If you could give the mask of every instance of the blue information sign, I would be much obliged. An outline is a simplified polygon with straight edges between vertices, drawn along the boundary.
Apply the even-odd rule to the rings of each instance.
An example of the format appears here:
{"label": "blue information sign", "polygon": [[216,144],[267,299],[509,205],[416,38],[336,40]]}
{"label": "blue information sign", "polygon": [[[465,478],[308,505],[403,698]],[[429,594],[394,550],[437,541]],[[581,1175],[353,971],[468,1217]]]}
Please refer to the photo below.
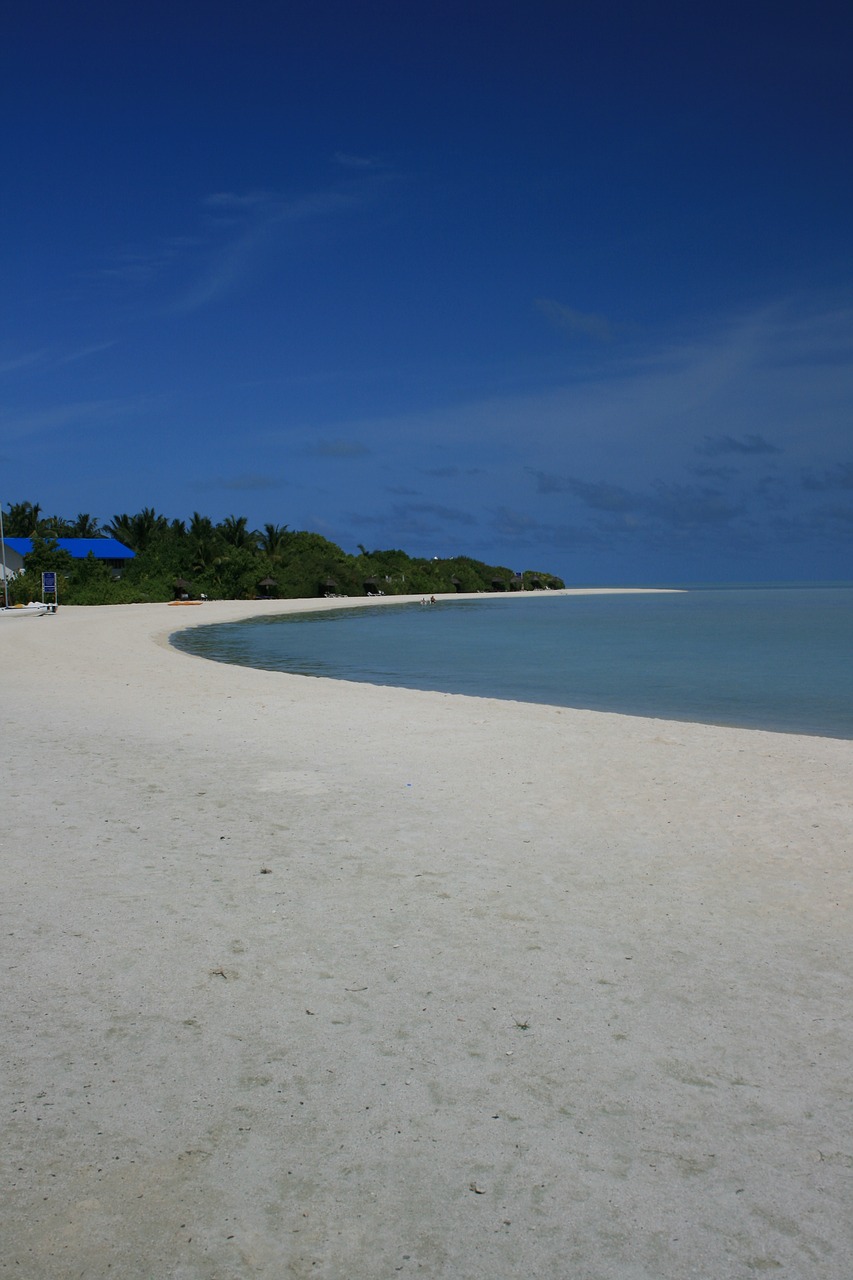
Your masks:
{"label": "blue information sign", "polygon": [[43,591],[55,593],[56,589],[56,575],[55,571],[47,571],[42,573],[42,583]]}

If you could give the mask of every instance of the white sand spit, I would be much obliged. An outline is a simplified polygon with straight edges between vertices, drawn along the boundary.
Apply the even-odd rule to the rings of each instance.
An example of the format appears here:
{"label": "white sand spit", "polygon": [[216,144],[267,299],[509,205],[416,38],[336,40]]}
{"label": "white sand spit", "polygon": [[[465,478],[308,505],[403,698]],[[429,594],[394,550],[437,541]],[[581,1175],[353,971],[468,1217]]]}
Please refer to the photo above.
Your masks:
{"label": "white sand spit", "polygon": [[0,631],[3,678],[3,1195],[0,1273],[22,1280],[282,1280],[390,1280],[414,1276],[455,1280],[736,1280],[763,1273],[799,1280],[848,1280],[853,1273],[853,1116],[851,1104],[851,743],[366,686],[228,667],[175,652],[164,636],[180,626],[280,610],[282,605],[215,604],[187,610],[156,605],[69,609]]}

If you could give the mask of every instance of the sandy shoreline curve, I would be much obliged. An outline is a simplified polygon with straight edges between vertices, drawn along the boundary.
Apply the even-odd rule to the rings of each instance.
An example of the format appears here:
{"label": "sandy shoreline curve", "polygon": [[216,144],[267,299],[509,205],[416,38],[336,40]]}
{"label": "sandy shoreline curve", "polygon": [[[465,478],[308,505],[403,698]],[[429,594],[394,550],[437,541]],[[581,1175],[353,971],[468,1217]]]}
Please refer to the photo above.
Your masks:
{"label": "sandy shoreline curve", "polygon": [[[424,1277],[610,1280],[732,1280],[759,1272],[847,1280],[853,1269],[850,983],[853,743],[358,684],[227,666],[178,652],[167,637],[182,627],[292,609],[294,601],[61,609],[54,617],[20,620],[0,631],[7,754],[3,798],[3,1267],[24,1280],[167,1280]],[[360,606],[352,601],[298,602],[304,608]]]}

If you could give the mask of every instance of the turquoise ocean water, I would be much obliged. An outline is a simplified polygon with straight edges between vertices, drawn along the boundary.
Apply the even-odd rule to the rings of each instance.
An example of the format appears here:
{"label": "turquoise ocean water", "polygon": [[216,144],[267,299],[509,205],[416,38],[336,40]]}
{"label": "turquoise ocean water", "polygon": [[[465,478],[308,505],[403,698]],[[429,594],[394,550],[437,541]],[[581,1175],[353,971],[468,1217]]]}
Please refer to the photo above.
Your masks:
{"label": "turquoise ocean water", "polygon": [[665,718],[853,739],[853,586],[698,589],[675,594],[568,596],[438,602],[435,606],[385,605],[203,627],[180,633],[173,642],[184,650],[219,661],[300,674]]}

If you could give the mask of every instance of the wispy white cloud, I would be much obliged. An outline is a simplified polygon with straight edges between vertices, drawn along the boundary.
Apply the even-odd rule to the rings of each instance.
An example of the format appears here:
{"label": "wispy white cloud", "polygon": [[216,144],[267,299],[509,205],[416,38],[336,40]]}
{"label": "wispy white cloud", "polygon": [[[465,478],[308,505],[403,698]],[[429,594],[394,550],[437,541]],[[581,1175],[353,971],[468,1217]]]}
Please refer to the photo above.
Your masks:
{"label": "wispy white cloud", "polygon": [[[434,457],[441,454],[440,470],[477,463],[495,468],[528,465],[544,472],[607,475],[613,484],[632,485],[640,477],[678,481],[713,440],[712,454],[743,466],[775,456],[790,466],[827,467],[849,454],[849,413],[853,398],[853,352],[827,365],[822,358],[824,351],[847,340],[844,317],[835,311],[811,322],[787,304],[733,320],[688,339],[605,349],[576,376],[542,391],[488,396],[429,411],[351,422],[349,428],[390,455],[403,448],[408,461],[423,471],[436,470]],[[791,357],[790,362],[777,359],[781,350]],[[814,333],[822,332],[822,342],[815,344]]]}
{"label": "wispy white cloud", "polygon": [[[654,482],[645,490],[631,489],[603,481],[592,481],[571,476],[558,476],[534,471],[538,494],[564,494],[576,499],[579,505],[606,517],[629,517],[649,519],[671,525],[686,527],[725,523],[744,513],[744,504],[731,499],[718,488],[681,483]],[[634,520],[621,521],[629,526],[638,522]]]}
{"label": "wispy white cloud", "polygon": [[802,479],[803,488],[807,490],[821,492],[833,490],[853,490],[853,463],[847,462],[836,462],[833,466],[824,470],[822,474],[817,475],[808,471],[803,474]]}
{"label": "wispy white cloud", "polygon": [[60,364],[70,364],[96,356],[112,348],[117,345],[117,339],[93,343],[69,352],[59,358]]}
{"label": "wispy white cloud", "polygon": [[581,525],[543,520],[526,512],[505,506],[501,506],[492,510],[490,514],[490,526],[493,533],[515,552],[519,549],[545,546],[558,548],[575,547],[606,547],[609,541],[604,533]]}
{"label": "wispy white cloud", "polygon": [[503,537],[515,538],[528,535],[542,527],[540,521],[527,512],[523,512],[506,506],[501,506],[492,511],[492,528]]}
{"label": "wispy white cloud", "polygon": [[343,439],[335,439],[333,440],[322,440],[306,444],[302,450],[303,456],[328,459],[359,459],[369,456],[373,451],[360,441]]}
{"label": "wispy white cloud", "polygon": [[93,273],[99,278],[105,281],[112,282],[119,286],[145,286],[160,279],[175,263],[180,251],[179,246],[163,242],[149,248],[133,247],[117,250]]}
{"label": "wispy white cloud", "polygon": [[695,475],[703,479],[709,479],[723,482],[727,482],[731,480],[739,474],[738,469],[730,466],[697,466],[690,469]]}
{"label": "wispy white cloud", "polygon": [[[845,316],[842,310],[784,303],[676,343],[608,349],[583,376],[539,393],[494,396],[432,411],[348,424],[381,455],[391,474],[416,471],[426,501],[454,493],[481,522],[487,513],[494,536],[533,547],[584,545],[614,554],[619,546],[646,547],[668,555],[676,548],[719,548],[720,554],[742,555],[763,545],[770,556],[778,527],[789,537],[819,538],[828,544],[850,536],[846,498],[853,488],[849,443],[849,410],[853,400],[853,353],[842,359]],[[412,507],[389,513],[414,538],[424,520]],[[488,485],[471,485],[466,474],[477,459],[488,472]],[[453,526],[434,511],[426,533]],[[386,516],[377,518],[390,537],[394,527]]]}
{"label": "wispy white cloud", "polygon": [[270,194],[262,191],[242,193],[224,191],[209,194],[203,198],[202,204],[211,209],[232,211],[236,210],[242,212],[266,206],[271,199]]}
{"label": "wispy white cloud", "polygon": [[443,465],[443,466],[432,468],[425,468],[423,474],[434,478],[445,479],[456,478],[462,476],[467,476],[469,477],[482,474],[484,469],[477,467],[469,467],[463,468],[453,465]]}
{"label": "wispy white cloud", "polygon": [[586,336],[605,343],[611,341],[614,335],[610,322],[602,315],[580,311],[548,298],[540,298],[535,301],[536,308],[556,327],[572,336]]}
{"label": "wispy white cloud", "polygon": [[384,167],[382,162],[378,157],[370,155],[363,155],[339,151],[335,151],[332,156],[332,162],[342,168],[360,171],[371,171]]}
{"label": "wispy white cloud", "polygon": [[763,435],[753,433],[737,439],[730,435],[725,434],[717,436],[705,436],[704,441],[696,447],[698,452],[710,457],[715,457],[725,454],[757,455],[762,454],[777,454],[783,452],[780,448],[766,439]]}
{"label": "wispy white cloud", "polygon": [[469,511],[448,507],[442,504],[425,502],[396,503],[385,512],[350,513],[349,520],[356,528],[378,528],[393,545],[403,536],[433,536],[444,532],[447,526],[473,526],[478,522]]}
{"label": "wispy white cloud", "polygon": [[105,399],[74,402],[55,405],[49,408],[7,414],[0,418],[0,439],[7,441],[31,437],[53,432],[97,426],[124,419],[139,407],[135,404],[115,399]]}
{"label": "wispy white cloud", "polygon": [[44,349],[38,349],[0,358],[0,376],[4,376],[37,366],[47,358],[48,352]]}
{"label": "wispy white cloud", "polygon": [[221,490],[246,493],[261,492],[276,490],[287,486],[290,482],[280,475],[260,473],[245,473],[236,476],[218,477],[195,481],[192,487],[198,490]]}
{"label": "wispy white cloud", "polygon": [[[149,246],[133,245],[115,251],[93,274],[100,279],[124,287],[172,294],[165,308],[173,314],[189,314],[216,302],[257,279],[270,255],[280,251],[288,236],[299,225],[329,219],[362,208],[371,198],[377,178],[366,176],[340,180],[337,185],[293,195],[261,190],[212,192],[201,199],[202,219],[194,232],[170,235]],[[190,283],[179,284],[181,277]]]}
{"label": "wispy white cloud", "polygon": [[364,204],[365,194],[352,190],[330,189],[305,194],[292,198],[258,192],[245,194],[221,192],[206,197],[204,203],[211,215],[209,242],[203,255],[205,259],[193,282],[172,305],[177,313],[192,313],[225,296],[254,279],[268,253],[279,245],[286,232],[301,223],[328,218],[359,207]]}
{"label": "wispy white cloud", "polygon": [[55,347],[46,347],[0,358],[0,376],[9,375],[23,371],[71,364],[99,354],[115,346],[118,340],[113,339],[89,344],[69,350],[62,350]]}

